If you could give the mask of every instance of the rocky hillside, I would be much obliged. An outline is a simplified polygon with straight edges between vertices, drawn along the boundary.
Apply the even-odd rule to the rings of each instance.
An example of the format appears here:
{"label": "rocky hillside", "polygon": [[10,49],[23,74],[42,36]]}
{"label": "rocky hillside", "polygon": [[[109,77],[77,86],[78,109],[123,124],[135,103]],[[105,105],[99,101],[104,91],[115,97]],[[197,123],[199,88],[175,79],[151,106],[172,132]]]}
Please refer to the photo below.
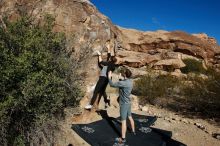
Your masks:
{"label": "rocky hillside", "polygon": [[[104,53],[107,51],[105,45],[108,40],[110,40],[110,47],[114,48],[121,64],[129,66],[134,70],[140,70],[147,65],[158,70],[166,70],[166,66],[171,66],[174,68],[173,72],[180,72],[179,69],[185,66],[182,60],[186,58],[190,58],[203,61],[204,66],[210,66],[220,67],[220,48],[215,39],[204,34],[189,34],[179,31],[170,32],[166,31],[146,32],[131,29],[127,29],[116,26],[105,16],[99,12],[93,4],[88,0],[11,0],[0,0],[0,6],[1,18],[8,16],[12,20],[18,19],[21,15],[32,16],[40,21],[45,14],[52,14],[55,18],[55,24],[54,31],[66,33],[67,39],[67,49],[71,56],[77,56],[76,62],[83,59],[85,63],[81,67],[81,71],[86,77],[85,82],[89,83],[93,83],[97,80],[93,76],[97,76],[98,68],[96,64],[96,58],[91,56],[95,50],[99,50]],[[4,24],[3,20],[1,19],[1,24]]]}
{"label": "rocky hillside", "polygon": [[[184,32],[178,31],[171,32],[165,31],[160,30],[155,32],[142,32],[135,30],[119,28],[120,32],[120,36],[122,41],[122,47],[127,51],[140,52],[146,55],[145,60],[139,62],[136,67],[144,66],[151,63],[154,65],[157,61],[167,59],[183,59],[188,57],[200,59],[204,60],[208,64],[218,64],[218,56],[220,52],[220,48],[217,43],[215,39],[209,37],[205,34],[195,34],[191,35]],[[131,54],[133,53],[128,53]]]}

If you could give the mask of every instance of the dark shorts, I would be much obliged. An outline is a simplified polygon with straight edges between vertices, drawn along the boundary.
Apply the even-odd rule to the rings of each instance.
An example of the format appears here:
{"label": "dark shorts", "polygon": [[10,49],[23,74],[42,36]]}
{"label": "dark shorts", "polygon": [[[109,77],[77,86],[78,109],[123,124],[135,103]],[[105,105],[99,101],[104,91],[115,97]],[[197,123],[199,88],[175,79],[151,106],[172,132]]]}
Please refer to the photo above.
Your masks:
{"label": "dark shorts", "polygon": [[130,115],[131,117],[131,104],[121,104],[120,107],[120,113],[121,121],[126,120]]}

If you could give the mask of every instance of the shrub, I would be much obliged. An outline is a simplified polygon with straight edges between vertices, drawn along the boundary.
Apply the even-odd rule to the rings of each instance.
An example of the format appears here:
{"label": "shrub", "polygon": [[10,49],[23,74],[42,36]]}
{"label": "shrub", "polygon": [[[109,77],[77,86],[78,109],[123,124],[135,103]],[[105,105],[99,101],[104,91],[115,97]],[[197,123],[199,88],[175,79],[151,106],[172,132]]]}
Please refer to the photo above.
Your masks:
{"label": "shrub", "polygon": [[152,103],[156,98],[164,97],[168,97],[173,95],[175,94],[174,89],[176,86],[178,81],[175,77],[168,75],[169,76],[164,75],[160,75],[156,77],[154,77],[150,75],[146,75],[137,80],[134,85],[134,90],[133,92],[141,97],[143,101]]}
{"label": "shrub", "polygon": [[[5,18],[6,29],[0,26],[0,118],[0,145],[29,145],[34,136],[36,136],[42,131],[47,131],[48,126],[42,126],[51,124],[51,120],[55,121],[63,115],[63,111],[66,106],[75,106],[78,104],[78,100],[82,95],[78,85],[73,80],[75,81],[78,75],[71,70],[71,61],[65,51],[65,39],[64,34],[52,32],[53,24],[53,18],[48,15],[46,15],[43,26],[31,23],[34,21],[27,18],[22,18],[15,22],[8,22]],[[49,137],[53,136],[48,133],[44,133]],[[55,127],[56,125],[51,126]]]}
{"label": "shrub", "polygon": [[[206,73],[208,78],[203,78],[199,75],[191,76],[186,79],[176,78],[169,75],[165,76],[166,75],[160,75],[156,77],[150,76],[151,75],[144,76],[135,81],[133,93],[139,96],[142,104],[149,103],[153,104],[158,103],[162,106],[172,110],[184,112],[184,114],[195,115],[199,115],[208,118],[220,118],[220,112],[219,114],[220,106],[220,73],[219,73],[212,69],[208,69]],[[166,100],[166,102],[163,101]],[[162,105],[161,104],[162,101]]]}
{"label": "shrub", "polygon": [[190,78],[192,85],[190,86],[184,86],[183,91],[183,95],[184,95],[192,110],[198,112],[203,113],[201,114],[212,118],[220,118],[220,112],[219,114],[220,106],[220,74],[214,71],[210,77],[210,74],[208,79],[203,79],[200,77],[198,77],[198,76],[191,79]]}
{"label": "shrub", "polygon": [[184,62],[186,66],[183,68],[181,68],[181,72],[183,73],[187,73],[186,74],[191,72],[194,73],[201,74],[205,74],[206,72],[206,71],[203,66],[201,61],[198,61],[194,59],[184,59],[183,62]]}

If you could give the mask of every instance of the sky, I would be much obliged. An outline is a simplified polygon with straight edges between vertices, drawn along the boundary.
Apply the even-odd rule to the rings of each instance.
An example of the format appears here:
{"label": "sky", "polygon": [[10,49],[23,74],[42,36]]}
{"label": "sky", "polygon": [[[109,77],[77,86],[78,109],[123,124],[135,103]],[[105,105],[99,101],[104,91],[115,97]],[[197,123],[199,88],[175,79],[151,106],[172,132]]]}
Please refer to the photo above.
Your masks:
{"label": "sky", "polygon": [[165,30],[170,31],[179,30],[184,31],[190,33],[200,33],[204,32],[209,36],[217,38],[218,44],[220,44],[220,0],[90,0],[97,8],[100,12],[109,17],[114,24],[127,28],[131,28],[146,31]]}

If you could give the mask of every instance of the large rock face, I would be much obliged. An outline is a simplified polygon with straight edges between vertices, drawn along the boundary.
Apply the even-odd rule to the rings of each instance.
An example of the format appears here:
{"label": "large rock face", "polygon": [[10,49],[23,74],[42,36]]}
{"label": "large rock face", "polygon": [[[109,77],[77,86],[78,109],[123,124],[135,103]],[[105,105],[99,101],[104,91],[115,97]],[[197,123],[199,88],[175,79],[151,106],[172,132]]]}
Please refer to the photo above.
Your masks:
{"label": "large rock face", "polygon": [[[24,14],[36,18],[40,21],[44,16],[46,14],[52,14],[55,18],[55,24],[54,31],[59,32],[64,32],[67,37],[67,49],[72,56],[74,56],[75,61],[79,62],[84,59],[84,64],[81,65],[79,72],[85,74],[85,82],[91,83],[95,82],[98,76],[97,58],[91,56],[91,54],[96,50],[105,51],[105,45],[107,40],[111,40],[110,46],[112,46],[112,42],[116,39],[118,28],[113,25],[109,19],[105,16],[98,12],[94,5],[88,0],[0,0],[0,15],[4,16],[8,16],[12,21],[15,20]],[[1,18],[0,21],[1,24]]]}
{"label": "large rock face", "polygon": [[[197,34],[191,35],[184,32],[179,31],[171,32],[164,31],[148,32],[143,32],[135,30],[129,29],[119,28],[120,32],[121,46],[123,49],[118,51],[121,55],[124,50],[131,52],[131,53],[127,52],[126,54],[133,54],[132,52],[142,52],[143,55],[147,56],[148,53],[150,55],[146,58],[145,56],[145,62],[142,61],[141,63],[146,65],[151,63],[155,65],[156,58],[161,60],[172,59],[183,59],[183,57],[190,56],[187,58],[192,58],[204,60],[208,64],[213,65],[219,63],[218,57],[220,52],[220,48],[217,43],[217,41],[213,38],[208,37],[206,34]],[[135,60],[129,60],[130,56],[124,56],[124,60],[128,62],[132,62]],[[142,60],[137,59],[137,62],[139,62]],[[152,60],[147,63],[146,60]],[[149,59],[154,57],[155,59]]]}
{"label": "large rock face", "polygon": [[92,57],[92,52],[98,50],[103,52],[107,51],[105,46],[107,41],[110,40],[110,47],[114,48],[121,64],[134,68],[142,68],[147,65],[148,65],[156,69],[162,69],[167,67],[165,66],[172,66],[175,70],[185,66],[181,60],[185,58],[191,58],[204,61],[208,65],[220,66],[220,48],[214,38],[209,37],[205,34],[195,34],[191,35],[181,31],[169,32],[167,31],[145,32],[129,29],[122,28],[118,26],[113,25],[107,17],[101,14],[89,0],[12,0],[0,0],[0,11],[2,16],[7,15],[11,20],[15,20],[22,14],[31,15],[39,20],[41,20],[46,13],[51,14],[55,17],[55,24],[54,31],[63,32],[66,34],[68,40],[67,49],[72,56],[74,56],[79,63],[82,58],[85,62],[79,71],[85,75],[85,82],[93,83],[97,80],[98,74],[97,60],[96,57]]}

